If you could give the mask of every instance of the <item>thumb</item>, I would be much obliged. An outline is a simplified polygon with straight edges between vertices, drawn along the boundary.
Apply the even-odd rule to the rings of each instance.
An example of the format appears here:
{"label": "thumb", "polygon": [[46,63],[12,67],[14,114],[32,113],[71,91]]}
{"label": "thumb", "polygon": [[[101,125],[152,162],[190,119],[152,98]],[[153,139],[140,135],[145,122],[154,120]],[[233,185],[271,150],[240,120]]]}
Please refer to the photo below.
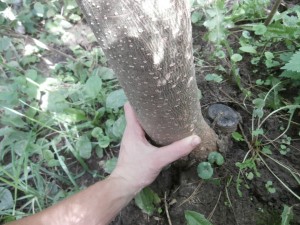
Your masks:
{"label": "thumb", "polygon": [[175,142],[167,146],[159,148],[159,150],[155,152],[156,154],[157,163],[161,164],[159,166],[163,167],[174,161],[178,160],[180,158],[189,154],[194,148],[200,144],[201,140],[197,135],[193,135],[191,136],[190,136]]}

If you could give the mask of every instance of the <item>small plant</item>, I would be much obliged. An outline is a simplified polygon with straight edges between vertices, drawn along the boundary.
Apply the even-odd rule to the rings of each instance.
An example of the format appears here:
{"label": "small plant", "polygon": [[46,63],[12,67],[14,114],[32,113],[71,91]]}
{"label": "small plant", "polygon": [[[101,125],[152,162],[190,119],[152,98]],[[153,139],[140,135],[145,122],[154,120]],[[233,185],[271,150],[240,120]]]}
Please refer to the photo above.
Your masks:
{"label": "small plant", "polygon": [[203,162],[199,163],[198,167],[197,168],[198,176],[202,179],[206,180],[211,178],[213,175],[214,171],[212,165],[215,164],[219,166],[223,165],[224,161],[224,158],[220,153],[216,152],[211,152],[208,156],[208,162]]}
{"label": "small plant", "polygon": [[199,164],[197,168],[198,176],[202,179],[206,180],[211,178],[213,175],[213,167],[212,169],[211,163],[207,162],[203,162],[199,163]]}
{"label": "small plant", "polygon": [[191,211],[187,210],[185,212],[185,217],[187,224],[188,225],[214,225],[207,219],[206,219],[204,215],[196,212],[195,211]]}
{"label": "small plant", "polygon": [[268,182],[267,180],[267,183],[265,185],[266,188],[269,193],[274,194],[276,191],[275,186],[274,188],[273,182],[269,180]]}
{"label": "small plant", "polygon": [[157,194],[152,190],[148,187],[147,187],[138,193],[134,200],[135,200],[135,204],[145,213],[149,215],[152,215],[156,210],[159,214],[163,210],[159,207],[158,207],[161,201],[161,200]]}

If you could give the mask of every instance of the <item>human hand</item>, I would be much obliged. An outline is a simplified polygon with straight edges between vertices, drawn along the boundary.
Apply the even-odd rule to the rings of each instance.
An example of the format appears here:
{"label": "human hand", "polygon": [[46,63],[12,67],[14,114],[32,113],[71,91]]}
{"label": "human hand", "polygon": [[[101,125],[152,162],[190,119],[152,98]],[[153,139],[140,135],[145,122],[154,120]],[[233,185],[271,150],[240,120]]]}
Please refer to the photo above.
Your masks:
{"label": "human hand", "polygon": [[125,131],[122,139],[120,151],[117,165],[110,177],[115,178],[113,177],[123,178],[133,191],[136,193],[146,186],[152,183],[158,175],[162,168],[174,161],[189,154],[196,146],[200,144],[200,138],[196,134],[175,142],[167,146],[158,148],[150,144],[145,137],[145,133],[139,123],[135,114],[135,113],[129,103],[126,103],[124,107],[125,111],[125,115],[127,123]]}

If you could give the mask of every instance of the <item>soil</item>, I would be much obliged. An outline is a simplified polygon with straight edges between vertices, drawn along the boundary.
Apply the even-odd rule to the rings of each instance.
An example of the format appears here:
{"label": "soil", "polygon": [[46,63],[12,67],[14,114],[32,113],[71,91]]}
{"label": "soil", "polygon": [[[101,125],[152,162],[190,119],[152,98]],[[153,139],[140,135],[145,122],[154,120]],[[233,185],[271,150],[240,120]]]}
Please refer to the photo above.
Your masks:
{"label": "soil", "polygon": [[[243,160],[249,149],[246,142],[237,142],[228,137],[225,149],[222,149],[222,153],[225,158],[225,163],[220,167],[215,168],[213,179],[209,181],[204,181],[199,178],[196,171],[197,163],[187,168],[180,168],[173,165],[164,170],[150,187],[159,195],[162,200],[160,207],[163,211],[150,216],[145,214],[131,201],[114,220],[110,225],[181,225],[186,224],[184,210],[192,210],[201,213],[215,225],[275,225],[280,224],[281,220],[280,216],[284,205],[294,206],[294,214],[293,225],[300,224],[300,205],[298,200],[275,178],[261,161],[257,161],[257,168],[261,176],[250,181],[242,176],[243,181],[241,188],[242,196],[239,196],[237,189],[237,179],[239,171],[235,163]],[[233,83],[225,77],[226,82],[219,84],[205,81],[204,76],[208,73],[214,72],[214,61],[209,69],[201,68],[196,68],[196,73],[198,84],[203,96],[201,102],[204,116],[209,105],[215,103],[222,103],[232,107],[241,115],[242,119],[239,125],[238,131],[249,136],[249,129],[251,121],[251,106],[244,102],[244,97]],[[274,149],[272,157],[300,172],[300,143],[298,133],[300,127],[293,126],[289,134],[292,138],[299,139],[292,142],[291,150],[285,157]],[[270,169],[292,189],[296,194],[300,196],[300,187],[290,175],[281,167],[268,158],[264,158]],[[273,117],[265,126],[271,139],[278,137],[279,127],[283,122],[282,118]],[[87,162],[92,170],[102,171],[104,160],[117,154],[117,150],[113,149],[101,160],[94,156]],[[203,49],[204,56],[209,57],[211,47],[206,43],[200,40],[203,31],[197,30],[194,34],[195,48]],[[82,176],[81,185],[87,186],[96,181],[90,175]],[[270,194],[264,185],[268,179],[272,181],[276,189],[275,194]],[[252,70],[246,64],[241,72],[244,80],[248,81]],[[49,57],[57,60],[57,56]]]}

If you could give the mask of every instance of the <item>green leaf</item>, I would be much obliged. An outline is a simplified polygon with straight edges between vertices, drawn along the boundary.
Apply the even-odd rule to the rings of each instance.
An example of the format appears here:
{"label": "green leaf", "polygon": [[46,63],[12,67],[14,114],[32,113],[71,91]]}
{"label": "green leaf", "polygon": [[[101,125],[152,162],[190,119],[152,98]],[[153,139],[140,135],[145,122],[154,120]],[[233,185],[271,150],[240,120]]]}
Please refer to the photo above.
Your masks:
{"label": "green leaf", "polygon": [[281,225],[290,225],[290,222],[293,218],[293,213],[292,208],[293,208],[292,206],[290,207],[286,205],[284,205],[284,207],[283,211],[281,215],[282,220],[281,221]]}
{"label": "green leaf", "polygon": [[252,180],[254,178],[254,174],[251,172],[247,173],[246,172],[246,176],[248,180]]}
{"label": "green leaf", "polygon": [[111,174],[115,168],[117,164],[117,159],[118,158],[114,157],[113,158],[106,161],[104,167],[104,171],[109,174]]}
{"label": "green leaf", "polygon": [[80,156],[85,159],[89,159],[91,156],[92,149],[92,145],[88,137],[86,136],[83,136],[79,137],[79,138],[76,143],[76,148],[79,153]]}
{"label": "green leaf", "polygon": [[71,123],[75,123],[83,121],[87,119],[83,110],[72,108],[67,108],[65,109],[64,109],[62,114],[58,114],[58,118],[59,118],[67,122]]}
{"label": "green leaf", "polygon": [[208,162],[202,162],[198,164],[197,170],[198,176],[202,179],[210,179],[213,175],[213,169],[210,163]]}
{"label": "green leaf", "polygon": [[252,101],[256,108],[262,109],[265,105],[265,100],[260,98],[257,98]]}
{"label": "green leaf", "polygon": [[293,80],[300,80],[300,72],[291,71],[289,70],[285,70],[279,77],[289,78]]}
{"label": "green leaf", "polygon": [[234,54],[231,56],[231,60],[234,62],[237,62],[242,60],[243,57],[239,54]]}
{"label": "green leaf", "polygon": [[156,207],[155,206],[160,203],[160,199],[158,195],[148,187],[147,187],[138,193],[134,200],[135,200],[135,204],[145,213],[149,215],[152,215],[154,212]]}
{"label": "green leaf", "polygon": [[185,212],[185,218],[187,222],[187,225],[213,225],[210,221],[206,219],[204,215],[196,212],[195,211],[191,211],[187,210]]}
{"label": "green leaf", "polygon": [[198,11],[194,11],[191,16],[191,19],[192,23],[196,23],[200,21],[202,17],[202,14]]}
{"label": "green leaf", "polygon": [[75,14],[71,14],[69,17],[69,19],[76,22],[81,20],[81,17],[79,15]]}
{"label": "green leaf", "polygon": [[297,52],[293,55],[292,56],[290,60],[286,65],[281,68],[284,69],[295,72],[300,72],[300,51]]}
{"label": "green leaf", "polygon": [[216,164],[220,166],[223,165],[224,161],[224,157],[218,152],[211,152],[208,156],[208,161],[212,164],[216,163]]}
{"label": "green leaf", "polygon": [[127,98],[123,89],[119,89],[119,90],[114,91],[109,94],[106,99],[106,107],[112,109],[121,107],[127,102]]}
{"label": "green leaf", "polygon": [[266,34],[267,28],[264,24],[261,23],[261,24],[254,25],[253,28],[256,35],[263,35],[265,32]]}
{"label": "green leaf", "polygon": [[97,73],[100,76],[102,80],[108,80],[115,79],[116,77],[114,71],[112,69],[105,67],[100,67],[98,68],[97,68],[94,70],[96,74]]}
{"label": "green leaf", "polygon": [[269,155],[272,155],[272,150],[271,152],[270,146],[264,146],[262,150],[262,153]]}
{"label": "green leaf", "polygon": [[288,16],[290,15],[284,15],[283,20],[282,20],[284,25],[288,27],[297,27],[297,25],[299,22],[299,20],[297,16],[292,16],[294,15]]}
{"label": "green leaf", "polygon": [[51,161],[49,160],[54,159],[54,153],[51,151],[47,149],[43,151],[43,158],[47,161]]}
{"label": "green leaf", "polygon": [[272,52],[266,51],[264,54],[266,58],[267,59],[272,60],[274,58],[274,54]]}
{"label": "green leaf", "polygon": [[255,48],[256,47],[254,47],[250,45],[246,45],[248,46],[243,46],[239,48],[240,50],[247,53],[251,53],[256,54],[257,52]]}
{"label": "green leaf", "polygon": [[11,43],[11,39],[5,36],[2,38],[0,38],[0,52],[1,52],[5,51],[9,49]]}
{"label": "green leaf", "polygon": [[252,133],[253,136],[258,136],[264,134],[264,132],[262,128],[261,128],[254,130]]}
{"label": "green leaf", "polygon": [[37,16],[39,17],[43,17],[44,15],[45,9],[44,5],[39,2],[36,2],[34,5],[34,9],[36,13]]}
{"label": "green leaf", "polygon": [[104,133],[102,129],[103,128],[97,127],[95,127],[92,131],[91,135],[95,138],[99,139],[100,137],[104,135]]}
{"label": "green leaf", "polygon": [[268,182],[267,180],[267,184],[266,182],[265,186],[267,189],[269,193],[274,194],[276,191],[275,187],[273,186],[273,182],[269,180]]}
{"label": "green leaf", "polygon": [[103,135],[99,137],[98,140],[98,144],[101,148],[105,148],[109,146],[111,140],[110,139],[108,136]]}
{"label": "green leaf", "polygon": [[95,99],[101,90],[102,86],[102,80],[96,75],[92,75],[87,81],[84,88],[88,96],[92,98],[93,99]]}
{"label": "green leaf", "polygon": [[243,136],[238,132],[236,131],[231,134],[234,139],[234,140],[239,141],[244,141],[244,140]]}
{"label": "green leaf", "polygon": [[0,188],[0,211],[9,209],[13,208],[14,204],[14,201],[11,193],[8,189],[1,187]]}
{"label": "green leaf", "polygon": [[223,80],[222,76],[218,75],[214,73],[212,74],[208,74],[205,76],[205,80],[209,81],[213,81],[219,83],[221,83]]}
{"label": "green leaf", "polygon": [[126,120],[124,115],[123,115],[118,118],[118,119],[114,124],[112,130],[114,136],[120,139],[121,139],[125,130],[126,124]]}

